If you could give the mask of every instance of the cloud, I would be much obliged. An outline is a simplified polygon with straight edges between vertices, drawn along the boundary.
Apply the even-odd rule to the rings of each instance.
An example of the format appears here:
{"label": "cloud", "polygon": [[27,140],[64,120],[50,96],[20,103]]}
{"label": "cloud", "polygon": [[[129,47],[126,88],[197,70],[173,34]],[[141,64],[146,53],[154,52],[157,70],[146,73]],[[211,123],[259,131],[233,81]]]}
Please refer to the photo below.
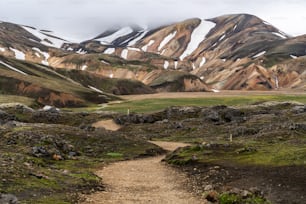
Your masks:
{"label": "cloud", "polygon": [[59,1],[41,0],[0,0],[0,19],[6,21],[30,25],[41,28],[53,30],[64,36],[80,39],[86,39],[97,35],[106,29],[112,26],[125,25],[133,23],[142,24],[146,24],[152,26],[157,26],[161,24],[179,21],[192,17],[209,18],[231,13],[248,13],[256,15],[285,31],[291,34],[301,34],[306,33],[306,28],[300,25],[304,24],[302,19],[306,17],[305,13],[306,3],[304,0],[280,0],[275,3],[275,1],[257,0],[252,1],[238,0],[220,0],[216,1],[206,0],[117,0],[92,0],[88,1],[80,0],[63,0]]}

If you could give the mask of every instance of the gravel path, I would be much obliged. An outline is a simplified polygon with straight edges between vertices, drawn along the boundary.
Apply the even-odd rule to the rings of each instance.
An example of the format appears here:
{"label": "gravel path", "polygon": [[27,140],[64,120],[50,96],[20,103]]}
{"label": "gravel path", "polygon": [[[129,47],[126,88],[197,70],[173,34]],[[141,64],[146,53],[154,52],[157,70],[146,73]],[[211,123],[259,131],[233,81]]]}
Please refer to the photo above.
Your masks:
{"label": "gravel path", "polygon": [[[119,162],[108,166],[96,173],[103,178],[103,181],[106,186],[106,192],[99,192],[88,196],[84,204],[101,204],[99,203],[108,204],[112,203],[121,204],[132,204],[137,203],[145,204],[149,203],[154,204],[197,204],[203,203],[183,188],[186,181],[186,177],[173,169],[161,163],[163,156],[157,156],[159,157],[148,158],[136,160]],[[187,145],[182,143],[162,142],[153,142],[156,144],[168,150],[172,151],[178,147],[185,146]]]}
{"label": "gravel path", "polygon": [[120,129],[121,127],[121,126],[117,124],[111,119],[107,120],[102,120],[92,124],[93,127],[97,128],[101,128],[101,127],[106,129],[107,130],[116,131]]}

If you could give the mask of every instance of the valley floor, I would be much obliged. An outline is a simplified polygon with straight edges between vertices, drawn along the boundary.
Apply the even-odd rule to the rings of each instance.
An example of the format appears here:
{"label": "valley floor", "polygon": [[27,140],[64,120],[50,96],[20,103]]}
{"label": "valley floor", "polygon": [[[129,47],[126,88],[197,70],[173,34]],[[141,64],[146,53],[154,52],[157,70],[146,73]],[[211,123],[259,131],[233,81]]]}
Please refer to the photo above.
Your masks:
{"label": "valley floor", "polygon": [[220,90],[222,91],[216,93],[214,92],[168,92],[152,94],[132,95],[121,96],[122,99],[128,100],[135,101],[133,100],[154,99],[175,98],[175,99],[182,98],[201,98],[222,97],[228,97],[232,96],[232,97],[236,96],[240,97],[244,95],[249,96],[273,96],[278,95],[293,96],[300,95],[298,96],[306,95],[306,91],[290,90],[286,90],[264,91],[251,91],[231,90]]}

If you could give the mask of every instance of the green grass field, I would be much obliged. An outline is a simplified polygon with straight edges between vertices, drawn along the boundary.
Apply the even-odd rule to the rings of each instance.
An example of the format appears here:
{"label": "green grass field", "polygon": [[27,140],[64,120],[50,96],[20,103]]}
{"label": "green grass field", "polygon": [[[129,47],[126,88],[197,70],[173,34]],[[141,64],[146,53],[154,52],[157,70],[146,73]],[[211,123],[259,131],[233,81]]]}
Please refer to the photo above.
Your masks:
{"label": "green grass field", "polygon": [[9,103],[21,103],[28,106],[32,106],[34,103],[34,99],[26,97],[13,95],[1,95],[0,93],[0,104]]}
{"label": "green grass field", "polygon": [[245,105],[249,105],[269,101],[294,101],[302,103],[306,103],[306,95],[245,95],[243,96],[229,96],[219,97],[221,96],[216,97],[212,96],[213,97],[197,98],[165,98],[149,99],[124,101],[121,103],[111,103],[106,106],[103,110],[114,111],[124,113],[126,113],[129,108],[130,112],[143,113],[147,113],[152,112],[159,111],[171,106],[206,106],[225,105],[230,106]]}

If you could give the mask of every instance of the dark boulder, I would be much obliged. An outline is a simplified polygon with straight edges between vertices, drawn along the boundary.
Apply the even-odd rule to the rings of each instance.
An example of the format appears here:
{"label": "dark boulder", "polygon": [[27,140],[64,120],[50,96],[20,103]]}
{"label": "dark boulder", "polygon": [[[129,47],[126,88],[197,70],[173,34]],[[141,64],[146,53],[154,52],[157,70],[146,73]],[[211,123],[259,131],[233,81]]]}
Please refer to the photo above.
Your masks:
{"label": "dark boulder", "polygon": [[10,114],[7,113],[7,112],[0,110],[0,125],[4,124],[10,121],[16,120],[16,117],[14,115]]}
{"label": "dark boulder", "polygon": [[225,106],[215,106],[215,107],[204,109],[201,112],[201,116],[205,121],[216,122],[227,122],[225,123],[232,122],[243,122],[246,120],[245,113],[242,111],[238,109],[232,108]]}
{"label": "dark boulder", "polygon": [[38,147],[36,146],[32,148],[32,155],[34,155],[36,157],[49,157],[52,155],[43,147]]}
{"label": "dark boulder", "polygon": [[0,194],[0,204],[17,204],[19,203],[17,197],[15,195],[9,194]]}

